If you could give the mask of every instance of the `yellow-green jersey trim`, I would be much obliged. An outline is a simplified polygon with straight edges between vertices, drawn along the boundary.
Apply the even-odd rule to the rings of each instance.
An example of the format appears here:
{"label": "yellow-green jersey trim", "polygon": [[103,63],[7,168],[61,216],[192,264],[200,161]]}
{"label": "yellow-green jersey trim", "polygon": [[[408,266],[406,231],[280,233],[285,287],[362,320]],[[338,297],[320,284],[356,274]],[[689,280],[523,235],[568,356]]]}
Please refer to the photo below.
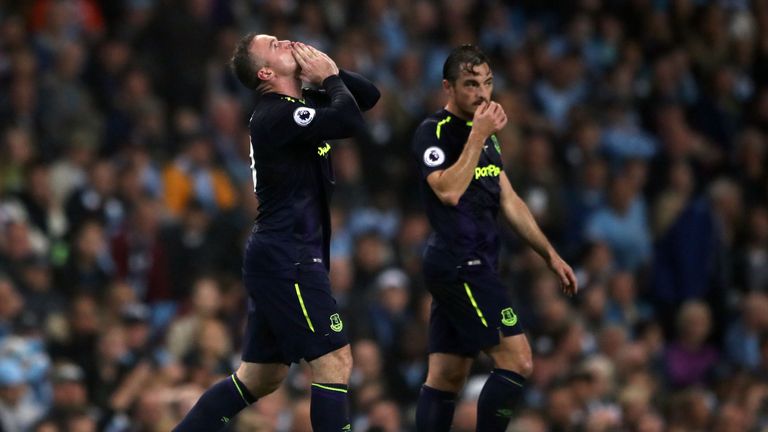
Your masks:
{"label": "yellow-green jersey trim", "polygon": [[302,297],[298,283],[295,283],[295,290],[302,310],[303,314],[310,329],[313,333],[315,332],[314,328],[309,316]]}
{"label": "yellow-green jersey trim", "polygon": [[482,323],[485,327],[489,327],[488,326],[487,322],[482,312],[478,306],[469,286],[467,283],[464,283],[465,290],[471,303],[475,310]]}
{"label": "yellow-green jersey trim", "polygon": [[[237,382],[233,373],[231,376],[232,381],[234,384],[238,392],[245,403],[246,405],[250,405],[250,404],[247,399],[246,399],[242,390]],[[228,423],[229,419],[227,419]]]}
{"label": "yellow-green jersey trim", "polygon": [[513,380],[505,376],[496,374],[498,376],[511,383],[520,387],[524,387],[524,385]]}
{"label": "yellow-green jersey trim", "polygon": [[446,124],[451,121],[451,116],[449,116],[444,119],[440,121],[437,123],[436,132],[436,137],[439,139],[441,135],[441,129],[444,124]]}
{"label": "yellow-green jersey trim", "polygon": [[315,383],[311,383],[312,386],[327,390],[332,391],[343,393],[348,393],[348,390],[344,389],[340,389],[322,385]]}
{"label": "yellow-green jersey trim", "polygon": [[299,102],[302,104],[306,104],[306,103],[305,99],[301,98],[302,99],[298,99],[288,96],[282,96],[282,99],[289,101],[294,103]]}

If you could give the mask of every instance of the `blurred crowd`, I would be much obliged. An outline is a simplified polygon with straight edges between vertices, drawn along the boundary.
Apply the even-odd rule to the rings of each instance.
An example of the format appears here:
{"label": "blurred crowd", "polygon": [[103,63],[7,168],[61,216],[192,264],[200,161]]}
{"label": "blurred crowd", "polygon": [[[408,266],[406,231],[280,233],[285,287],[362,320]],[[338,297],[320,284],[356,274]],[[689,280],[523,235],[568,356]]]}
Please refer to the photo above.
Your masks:
{"label": "blurred crowd", "polygon": [[[240,279],[241,251],[257,210],[249,166],[247,121],[254,98],[227,69],[236,40],[249,30],[307,42],[329,53],[341,67],[360,72],[375,81],[384,96],[367,117],[369,128],[364,136],[332,143],[337,185],[333,201],[331,283],[351,339],[355,362],[350,389],[354,431],[411,431],[416,397],[426,374],[429,298],[420,279],[421,253],[430,230],[416,190],[417,169],[409,147],[414,126],[445,103],[440,87],[442,64],[452,46],[476,42],[491,56],[496,96],[512,121],[499,135],[507,174],[549,238],[576,270],[582,292],[566,299],[542,261],[504,225],[500,269],[534,349],[534,373],[510,431],[744,432],[768,430],[768,0],[324,0],[7,0],[0,3],[0,430],[4,432],[168,432],[206,387],[238,367],[246,300]],[[230,428],[235,431],[309,432],[308,367],[297,365],[282,388],[239,415]],[[491,364],[482,355],[457,405],[454,431],[473,431],[476,399]]]}

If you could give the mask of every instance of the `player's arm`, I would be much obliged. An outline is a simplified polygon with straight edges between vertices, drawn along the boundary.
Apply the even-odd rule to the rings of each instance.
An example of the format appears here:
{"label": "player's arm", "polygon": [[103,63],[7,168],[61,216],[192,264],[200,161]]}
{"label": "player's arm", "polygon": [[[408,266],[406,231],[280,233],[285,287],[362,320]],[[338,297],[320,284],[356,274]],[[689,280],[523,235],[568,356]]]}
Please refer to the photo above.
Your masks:
{"label": "player's arm", "polygon": [[484,104],[477,108],[473,121],[473,125],[466,143],[457,161],[448,168],[430,173],[426,178],[428,183],[441,202],[450,206],[456,206],[469,185],[473,176],[486,140],[494,133],[503,127],[507,121],[506,115],[500,105],[494,102]]}
{"label": "player's arm", "polygon": [[[368,111],[376,104],[380,97],[380,93],[373,83],[359,74],[341,69],[337,72],[355,99],[361,111]],[[311,46],[307,46],[313,54],[325,57],[327,61],[334,63],[332,59],[326,54]]]}
{"label": "player's arm", "polygon": [[355,99],[361,111],[367,111],[374,107],[380,98],[380,93],[374,84],[364,77],[359,74],[341,69],[339,73],[340,77]]}
{"label": "player's arm", "polygon": [[562,288],[566,294],[572,295],[576,293],[578,289],[576,278],[570,266],[557,253],[539,227],[525,202],[515,192],[506,174],[502,171],[499,179],[501,191],[501,208],[506,218],[514,229],[547,263],[549,267],[559,278]]}

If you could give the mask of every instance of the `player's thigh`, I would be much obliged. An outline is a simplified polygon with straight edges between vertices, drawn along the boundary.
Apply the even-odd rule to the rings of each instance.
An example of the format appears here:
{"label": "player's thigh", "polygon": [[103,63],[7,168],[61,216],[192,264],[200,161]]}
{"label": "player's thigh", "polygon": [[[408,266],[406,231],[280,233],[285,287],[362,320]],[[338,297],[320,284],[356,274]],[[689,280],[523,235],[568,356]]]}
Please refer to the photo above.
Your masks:
{"label": "player's thigh", "polygon": [[308,362],[312,371],[313,377],[313,381],[317,383],[348,383],[352,367],[352,358],[350,346],[347,345]]}
{"label": "player's thigh", "polygon": [[502,337],[499,344],[484,351],[493,359],[495,367],[514,371],[523,376],[527,377],[532,373],[533,367],[531,347],[525,334]]}
{"label": "player's thigh", "polygon": [[457,392],[461,390],[468,376],[472,363],[474,359],[468,357],[455,354],[445,353],[430,353],[428,360],[428,373],[426,383],[427,386],[438,390],[450,392]]}
{"label": "player's thigh", "polygon": [[280,363],[253,363],[243,361],[236,372],[238,379],[245,384],[249,391],[256,397],[260,397],[270,393],[278,388],[286,377],[289,369],[288,365]]}

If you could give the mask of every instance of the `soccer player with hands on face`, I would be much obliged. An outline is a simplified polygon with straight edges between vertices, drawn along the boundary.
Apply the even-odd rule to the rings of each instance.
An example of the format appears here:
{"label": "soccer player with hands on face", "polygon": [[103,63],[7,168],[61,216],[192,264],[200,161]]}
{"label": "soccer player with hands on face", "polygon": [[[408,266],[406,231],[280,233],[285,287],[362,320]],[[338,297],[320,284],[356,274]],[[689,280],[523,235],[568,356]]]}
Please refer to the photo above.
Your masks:
{"label": "soccer player with hands on face", "polygon": [[[360,75],[339,69],[330,57],[309,45],[251,33],[242,38],[237,45],[231,62],[233,70],[243,84],[260,95],[249,122],[251,171],[259,210],[244,252],[243,281],[248,294],[248,315],[241,364],[237,371],[209,388],[174,431],[181,432],[223,430],[238,412],[279,387],[293,362],[307,361],[312,372],[311,397],[311,422],[315,431],[350,431],[347,391],[352,359],[343,321],[331,293],[329,278],[330,217],[329,202],[334,181],[329,140],[352,137],[365,128],[362,112],[373,107],[381,95],[375,86]],[[319,86],[318,90],[302,89],[302,81]]]}

